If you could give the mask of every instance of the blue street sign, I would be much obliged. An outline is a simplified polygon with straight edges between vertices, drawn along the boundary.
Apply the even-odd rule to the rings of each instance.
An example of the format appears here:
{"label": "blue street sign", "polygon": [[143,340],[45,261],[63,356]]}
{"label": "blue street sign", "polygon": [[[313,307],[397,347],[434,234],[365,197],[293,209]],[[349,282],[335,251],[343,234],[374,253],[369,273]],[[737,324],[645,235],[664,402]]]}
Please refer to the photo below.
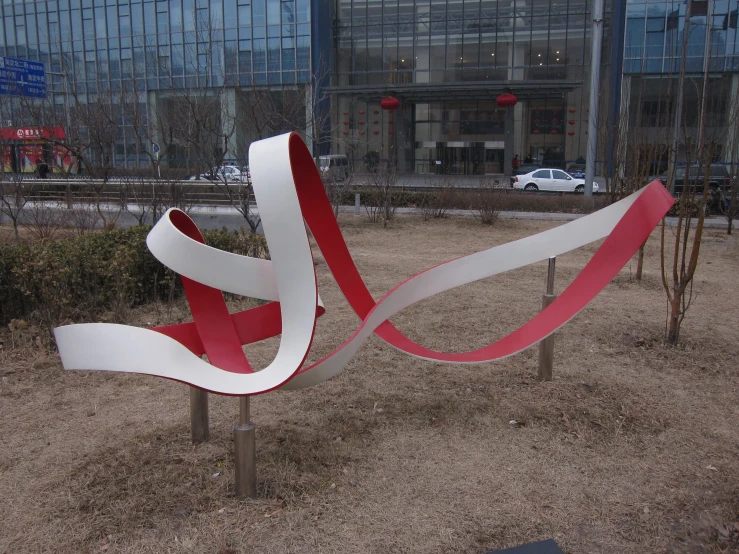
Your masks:
{"label": "blue street sign", "polygon": [[0,57],[0,94],[6,95],[23,96],[37,98],[46,98],[46,79],[43,63],[24,60],[8,57]]}

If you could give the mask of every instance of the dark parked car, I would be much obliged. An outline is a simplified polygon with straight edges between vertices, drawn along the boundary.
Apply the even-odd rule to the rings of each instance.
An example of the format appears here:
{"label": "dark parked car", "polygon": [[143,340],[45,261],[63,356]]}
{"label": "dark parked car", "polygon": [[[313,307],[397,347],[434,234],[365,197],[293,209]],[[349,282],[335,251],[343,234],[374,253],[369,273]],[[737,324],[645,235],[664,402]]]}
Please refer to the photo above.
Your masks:
{"label": "dark parked car", "polygon": [[[708,208],[710,212],[720,211],[722,199],[728,196],[731,190],[731,179],[728,169],[722,165],[713,165],[710,167]],[[696,195],[703,196],[706,167],[704,166],[691,165],[689,169],[688,178],[688,193],[695,191]],[[686,167],[678,167],[676,171],[674,187],[674,195],[679,197],[682,194],[685,184]],[[665,173],[657,178],[669,189],[667,174]]]}
{"label": "dark parked car", "polygon": [[576,178],[585,178],[586,164],[572,163],[567,168],[567,172],[572,176]]}
{"label": "dark parked car", "polygon": [[544,167],[541,163],[531,162],[533,163],[523,163],[516,169],[515,174],[518,175],[524,175],[541,168]]}
{"label": "dark parked car", "polygon": [[[729,191],[730,187],[731,181],[728,169],[722,165],[712,165],[710,168],[709,189],[714,195],[721,191],[725,192]],[[704,189],[704,182],[706,169],[705,166],[691,165],[689,169],[688,178],[688,186],[691,193],[694,189],[697,194],[702,194]],[[674,186],[674,194],[678,196],[682,194],[685,182],[686,167],[677,167],[676,172]],[[666,172],[657,178],[664,184],[666,188],[670,189],[668,182],[668,176]]]}

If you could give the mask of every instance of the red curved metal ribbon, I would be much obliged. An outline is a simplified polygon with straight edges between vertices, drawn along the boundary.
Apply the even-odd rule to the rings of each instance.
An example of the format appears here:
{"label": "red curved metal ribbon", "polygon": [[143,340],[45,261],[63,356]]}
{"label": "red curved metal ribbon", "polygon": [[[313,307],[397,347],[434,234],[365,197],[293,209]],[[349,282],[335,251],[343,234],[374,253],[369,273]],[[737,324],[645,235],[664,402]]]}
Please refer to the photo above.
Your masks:
{"label": "red curved metal ribbon", "polygon": [[[492,344],[477,350],[461,353],[447,353],[434,351],[412,341],[387,321],[375,330],[376,334],[393,346],[410,354],[433,360],[462,363],[473,363],[505,357],[535,344],[564,324],[588,303],[617,275],[673,204],[674,200],[658,181],[653,181],[628,210],[582,271],[554,303],[516,330]],[[279,335],[281,331],[281,316],[278,302],[229,315],[222,292],[182,276],[185,293],[193,315],[193,323],[158,327],[153,329],[178,341],[197,355],[207,353],[210,363],[224,370],[240,373],[254,372],[242,350],[242,345]],[[291,146],[290,159],[298,197],[303,215],[340,289],[355,312],[363,321],[382,301],[375,301],[361,278],[344,240],[319,175],[307,149]],[[204,243],[202,235],[192,221],[182,213],[173,213],[173,224],[191,239]],[[316,318],[326,311],[318,305]],[[299,373],[306,371],[314,365],[302,368]]]}

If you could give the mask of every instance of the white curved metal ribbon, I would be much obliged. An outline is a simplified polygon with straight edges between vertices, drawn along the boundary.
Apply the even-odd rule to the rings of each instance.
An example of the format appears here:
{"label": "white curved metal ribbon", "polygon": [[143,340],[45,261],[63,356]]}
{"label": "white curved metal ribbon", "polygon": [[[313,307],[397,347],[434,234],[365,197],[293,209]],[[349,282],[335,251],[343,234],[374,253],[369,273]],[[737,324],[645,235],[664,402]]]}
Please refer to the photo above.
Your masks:
{"label": "white curved metal ribbon", "polygon": [[243,395],[259,394],[276,388],[297,389],[316,385],[339,373],[349,362],[363,341],[389,318],[408,306],[446,290],[559,255],[608,236],[642,191],[604,209],[551,230],[477,253],[437,266],[408,280],[383,298],[368,315],[351,338],[334,353],[297,375],[309,351],[316,321],[316,307],[319,302],[313,260],[290,163],[289,146],[290,134],[252,143],[250,150],[250,165],[257,202],[272,261],[266,261],[223,252],[194,241],[180,232],[166,216],[154,227],[147,240],[150,250],[161,262],[182,275],[211,287],[237,294],[281,302],[282,332],[279,350],[273,362],[263,370],[248,374],[228,372],[206,363],[175,340],[155,331],[114,324],[80,324],[56,328],[55,335],[64,367],[68,369],[117,371],[149,374],[177,380],[220,394]]}

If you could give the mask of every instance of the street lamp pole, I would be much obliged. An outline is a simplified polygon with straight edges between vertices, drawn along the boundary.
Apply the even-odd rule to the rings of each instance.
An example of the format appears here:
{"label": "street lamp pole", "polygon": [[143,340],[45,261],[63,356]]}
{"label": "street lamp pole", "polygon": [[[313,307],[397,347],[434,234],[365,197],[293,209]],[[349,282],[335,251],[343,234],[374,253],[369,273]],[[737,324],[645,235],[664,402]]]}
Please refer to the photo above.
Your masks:
{"label": "street lamp pole", "polygon": [[585,180],[585,196],[593,196],[593,184],[596,166],[597,144],[598,107],[600,92],[600,72],[602,45],[604,0],[593,0],[592,11],[591,56],[590,87],[588,133]]}

